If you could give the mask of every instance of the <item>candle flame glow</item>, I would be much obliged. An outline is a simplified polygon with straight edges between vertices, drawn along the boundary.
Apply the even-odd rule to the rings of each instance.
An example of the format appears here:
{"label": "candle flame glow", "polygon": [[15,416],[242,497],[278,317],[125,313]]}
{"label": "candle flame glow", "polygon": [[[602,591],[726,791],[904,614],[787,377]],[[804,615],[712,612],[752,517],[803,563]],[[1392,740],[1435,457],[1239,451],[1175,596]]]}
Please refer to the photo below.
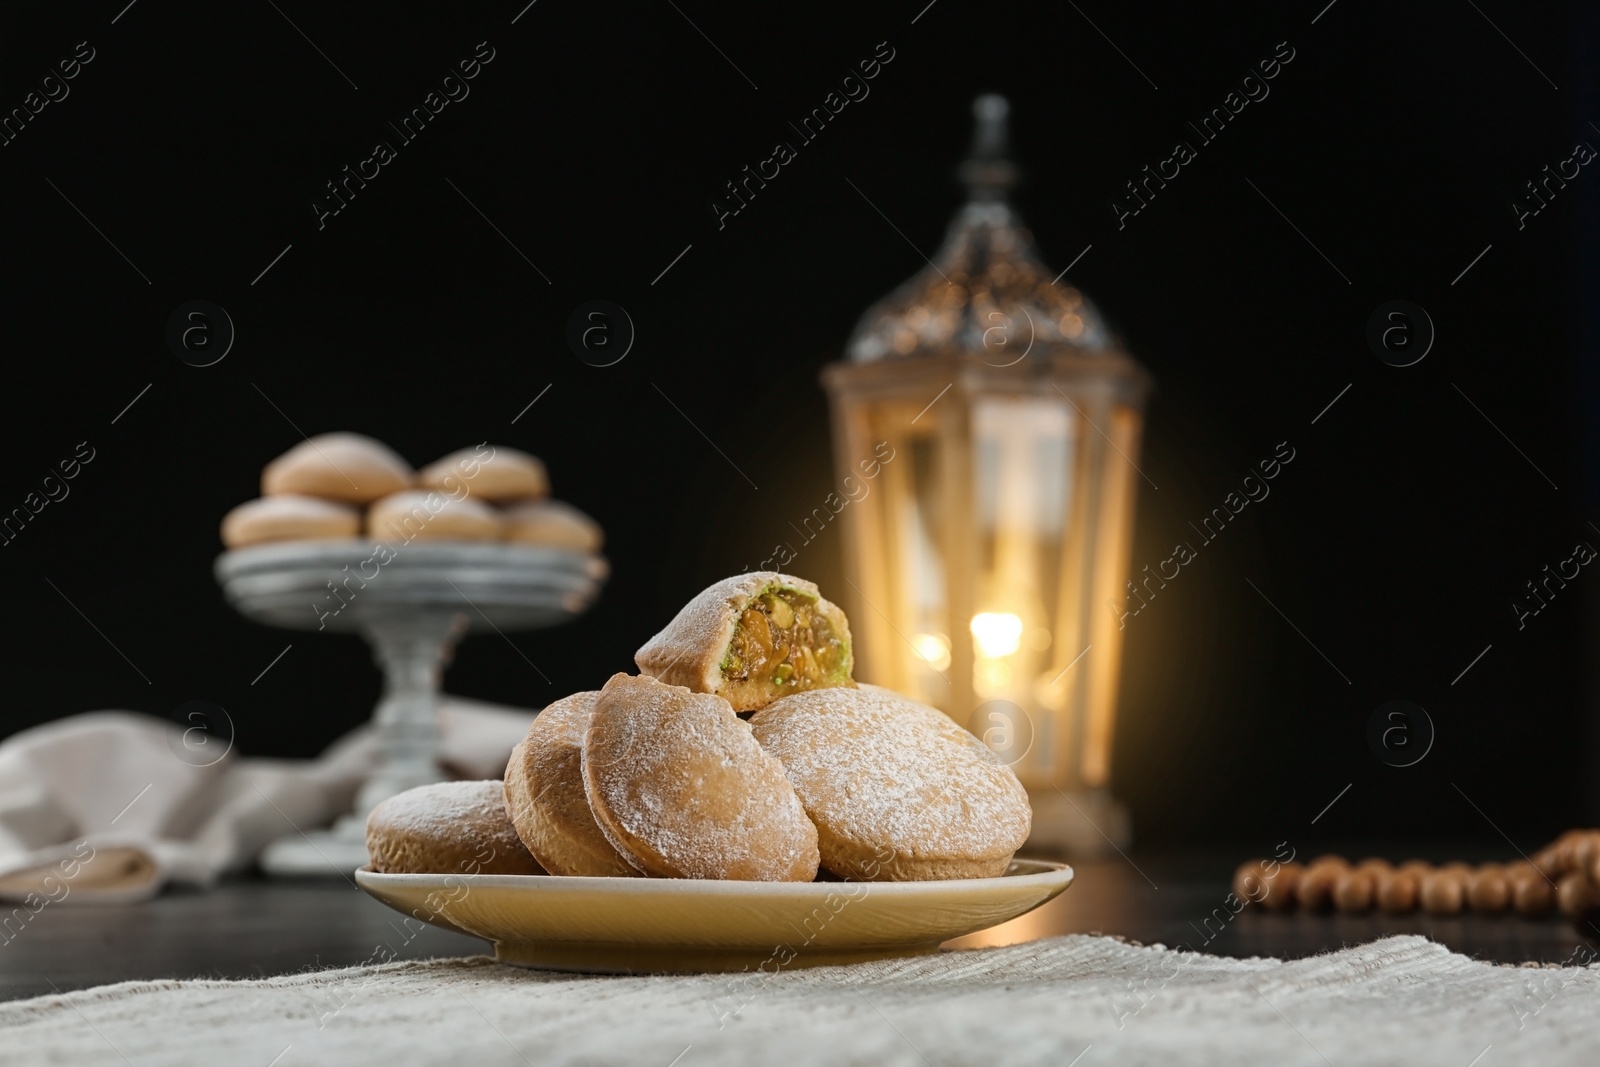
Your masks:
{"label": "candle flame glow", "polygon": [[951,654],[949,640],[944,634],[918,633],[911,640],[916,653],[936,671],[945,671],[951,664]]}
{"label": "candle flame glow", "polygon": [[976,641],[981,655],[990,658],[998,658],[1014,654],[1020,646],[1024,623],[1018,615],[1009,613],[982,612],[974,616],[970,624],[971,633]]}

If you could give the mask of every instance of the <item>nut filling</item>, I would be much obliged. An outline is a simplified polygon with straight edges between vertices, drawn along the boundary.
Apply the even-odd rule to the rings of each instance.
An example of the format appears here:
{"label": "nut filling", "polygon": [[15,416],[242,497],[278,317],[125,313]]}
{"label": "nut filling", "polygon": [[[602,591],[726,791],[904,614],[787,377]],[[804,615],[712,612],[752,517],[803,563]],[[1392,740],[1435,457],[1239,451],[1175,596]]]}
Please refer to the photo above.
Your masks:
{"label": "nut filling", "polygon": [[739,708],[747,697],[756,707],[789,693],[826,687],[851,685],[851,657],[849,648],[817,601],[798,591],[779,587],[768,589],[752,601],[739,617],[721,668],[724,681],[719,692]]}

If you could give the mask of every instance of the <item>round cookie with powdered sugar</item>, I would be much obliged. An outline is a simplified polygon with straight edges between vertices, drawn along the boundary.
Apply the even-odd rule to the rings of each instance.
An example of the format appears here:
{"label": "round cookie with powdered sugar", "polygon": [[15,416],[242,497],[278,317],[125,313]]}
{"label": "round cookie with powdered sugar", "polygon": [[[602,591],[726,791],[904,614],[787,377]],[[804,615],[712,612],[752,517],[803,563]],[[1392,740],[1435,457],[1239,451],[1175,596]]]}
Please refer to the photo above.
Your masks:
{"label": "round cookie with powdered sugar", "polygon": [[379,803],[367,817],[366,839],[371,869],[381,873],[476,874],[517,874],[540,875],[545,873],[520,840],[506,812],[502,784],[499,780],[439,782],[410,789]]}
{"label": "round cookie with powdered sugar", "polygon": [[588,804],[582,772],[582,747],[598,692],[579,692],[549,704],[538,714],[524,739],[513,749],[506,771],[504,794],[506,809],[519,837],[538,861],[554,876],[635,876],[639,873],[602,833]]}
{"label": "round cookie with powdered sugar", "polygon": [[366,531],[369,536],[393,543],[406,543],[414,539],[468,541],[499,541],[504,533],[503,520],[499,510],[470,497],[452,498],[435,491],[405,490],[385,497],[370,505],[366,519]]}
{"label": "round cookie with powdered sugar", "polygon": [[469,494],[482,500],[494,502],[541,499],[549,494],[549,478],[542,460],[525,452],[505,446],[492,446],[485,444],[472,448],[465,448],[442,457],[418,472],[415,480],[418,487],[460,495],[459,488],[465,486]]}
{"label": "round cookie with powdered sugar", "polygon": [[1004,873],[1031,830],[1031,810],[1026,792],[1011,770],[975,737],[943,713],[888,690],[870,687],[822,689],[786,696],[756,713],[749,722],[756,740],[781,763],[817,830],[822,867],[848,880],[891,881],[993,877]]}
{"label": "round cookie with powdered sugar", "polygon": [[812,881],[818,869],[817,833],[778,761],[762,749],[726,700],[646,677],[617,674],[610,679],[595,702],[583,748],[582,771],[591,810],[605,837],[639,869],[655,877],[768,881]]}
{"label": "round cookie with powdered sugar", "polygon": [[361,532],[362,515],[352,506],[317,498],[295,495],[280,495],[252,500],[230,510],[221,522],[221,535],[225,546],[231,549],[264,543],[299,540],[354,538]]}
{"label": "round cookie with powdered sugar", "polygon": [[554,499],[512,504],[503,508],[506,541],[569,549],[585,552],[599,552],[604,540],[603,531],[596,521],[572,505]]}
{"label": "round cookie with powdered sugar", "polygon": [[411,485],[413,470],[404,459],[383,443],[365,435],[345,432],[324,433],[304,440],[269,463],[262,472],[262,495],[268,497],[286,494],[309,496],[363,505]]}

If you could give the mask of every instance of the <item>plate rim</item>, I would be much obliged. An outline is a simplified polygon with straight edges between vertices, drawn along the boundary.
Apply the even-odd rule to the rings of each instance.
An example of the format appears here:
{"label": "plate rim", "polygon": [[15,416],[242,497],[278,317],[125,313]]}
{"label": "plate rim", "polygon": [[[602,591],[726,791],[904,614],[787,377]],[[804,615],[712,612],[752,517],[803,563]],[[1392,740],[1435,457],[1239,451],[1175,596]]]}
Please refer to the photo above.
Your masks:
{"label": "plate rim", "polygon": [[1031,872],[983,878],[865,882],[837,881],[783,882],[670,878],[444,873],[385,873],[364,867],[354,872],[358,885],[369,892],[387,887],[444,885],[446,879],[453,879],[452,885],[499,889],[519,889],[537,893],[546,889],[583,890],[614,896],[702,895],[711,896],[774,894],[797,897],[820,892],[838,892],[840,886],[862,885],[891,896],[910,896],[937,891],[975,891],[1001,884],[1014,889],[1069,887],[1076,877],[1073,867],[1064,861],[1025,858],[1012,861],[1042,868]]}

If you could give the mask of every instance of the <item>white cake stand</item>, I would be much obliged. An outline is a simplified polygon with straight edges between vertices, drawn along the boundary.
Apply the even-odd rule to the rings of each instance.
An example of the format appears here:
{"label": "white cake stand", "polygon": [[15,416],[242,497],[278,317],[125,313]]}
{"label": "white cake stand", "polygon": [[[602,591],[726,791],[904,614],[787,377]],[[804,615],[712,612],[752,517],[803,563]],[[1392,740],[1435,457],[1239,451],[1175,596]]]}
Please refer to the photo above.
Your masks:
{"label": "white cake stand", "polygon": [[364,828],[367,813],[380,801],[414,786],[444,780],[437,760],[440,677],[458,639],[471,630],[526,630],[552,626],[574,617],[590,607],[609,571],[604,557],[568,549],[499,543],[417,542],[397,548],[391,556],[376,555],[372,542],[344,539],[275,543],[230,551],[219,556],[213,569],[228,602],[247,618],[268,625],[292,629],[362,633],[385,675],[384,693],[372,717],[380,748],[380,764],[360,790],[353,809],[329,830],[290,834],[267,847],[260,861],[271,874],[302,876],[353,872],[367,863]]}

